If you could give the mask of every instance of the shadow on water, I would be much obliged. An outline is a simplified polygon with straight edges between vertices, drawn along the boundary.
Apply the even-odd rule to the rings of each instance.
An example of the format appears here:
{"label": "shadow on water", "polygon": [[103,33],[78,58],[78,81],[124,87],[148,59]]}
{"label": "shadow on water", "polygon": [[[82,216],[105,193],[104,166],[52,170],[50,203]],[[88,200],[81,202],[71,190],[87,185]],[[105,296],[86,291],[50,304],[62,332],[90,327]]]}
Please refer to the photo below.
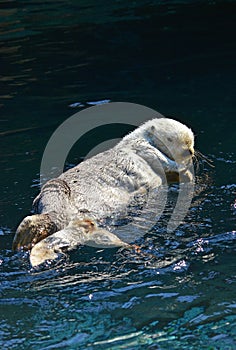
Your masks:
{"label": "shadow on water", "polygon": [[[1,316],[0,349],[151,349],[236,349],[235,250],[235,226],[236,210],[233,205],[236,199],[235,122],[235,1],[174,1],[104,2],[99,6],[93,1],[35,1],[0,1],[1,74],[0,117],[0,193],[0,309]],[[139,250],[79,248],[61,260],[44,268],[31,269],[27,253],[12,254],[11,245],[15,228],[24,216],[30,213],[32,201],[39,189],[39,170],[43,151],[53,131],[67,118],[91,102],[105,99],[143,104],[190,125],[196,134],[197,147],[214,161],[215,169],[210,169],[204,160],[200,161],[194,198],[183,223],[172,234],[165,231],[178,194],[178,187],[173,185],[168,191],[168,200],[164,213],[150,232],[138,240]],[[67,165],[80,162],[81,149],[75,148],[70,154]]]}

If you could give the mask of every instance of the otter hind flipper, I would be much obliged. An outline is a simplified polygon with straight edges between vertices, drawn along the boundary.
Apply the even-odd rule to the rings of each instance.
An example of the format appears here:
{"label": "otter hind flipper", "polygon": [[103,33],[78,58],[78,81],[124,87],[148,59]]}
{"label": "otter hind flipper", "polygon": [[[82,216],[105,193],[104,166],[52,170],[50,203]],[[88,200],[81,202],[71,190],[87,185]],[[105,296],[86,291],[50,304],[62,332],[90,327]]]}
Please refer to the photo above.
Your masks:
{"label": "otter hind flipper", "polygon": [[34,215],[25,217],[18,227],[15,234],[12,246],[12,250],[18,250],[22,249],[26,250],[30,250],[34,245],[47,237],[57,231],[57,227],[55,223],[51,220],[49,214],[36,214]]}
{"label": "otter hind flipper", "polygon": [[84,245],[88,245],[93,247],[106,248],[119,247],[124,246],[128,246],[128,244],[120,240],[117,236],[110,232],[104,229],[98,227],[92,220],[88,219],[72,220],[66,228],[55,233],[36,244],[32,249],[30,256],[30,261],[32,266],[37,266],[43,263],[47,260],[53,260],[57,258],[59,254],[76,248],[80,244]]}

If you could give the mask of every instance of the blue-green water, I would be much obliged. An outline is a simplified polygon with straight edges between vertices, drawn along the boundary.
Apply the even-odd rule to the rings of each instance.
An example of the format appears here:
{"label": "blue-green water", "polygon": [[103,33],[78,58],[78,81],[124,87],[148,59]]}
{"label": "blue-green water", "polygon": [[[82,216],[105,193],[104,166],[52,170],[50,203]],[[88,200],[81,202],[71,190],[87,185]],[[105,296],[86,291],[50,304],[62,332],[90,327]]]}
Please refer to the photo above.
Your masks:
{"label": "blue-green water", "polygon": [[[236,1],[138,1],[128,4],[124,1],[98,3],[94,1],[46,1],[0,1],[0,100],[0,143],[0,188],[1,192],[0,207],[0,304],[1,316],[0,349],[213,349],[236,349],[236,249],[235,214],[236,184],[235,61],[236,54],[235,25]],[[170,189],[168,208],[154,229],[140,241],[142,249],[140,254],[114,249],[103,250],[81,247],[55,266],[50,266],[46,269],[34,270],[30,268],[27,252],[15,254],[10,250],[15,227],[31,209],[31,202],[39,190],[39,171],[42,154],[50,136],[57,126],[78,110],[68,106],[76,102],[100,101],[105,99],[138,103],[153,108],[164,114],[181,120],[194,130],[196,137],[196,148],[214,161],[214,169],[200,159],[197,175],[196,193],[184,223],[172,234],[165,233],[168,213],[177,196],[178,189],[174,186]],[[68,164],[76,164],[80,159],[83,150],[76,148],[69,155]]]}

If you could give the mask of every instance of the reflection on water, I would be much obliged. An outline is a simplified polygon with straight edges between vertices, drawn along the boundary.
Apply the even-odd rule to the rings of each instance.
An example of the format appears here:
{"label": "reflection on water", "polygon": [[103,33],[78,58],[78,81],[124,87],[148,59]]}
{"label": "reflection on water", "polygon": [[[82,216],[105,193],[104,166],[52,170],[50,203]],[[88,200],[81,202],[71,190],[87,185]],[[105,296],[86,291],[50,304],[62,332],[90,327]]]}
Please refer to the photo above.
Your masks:
{"label": "reflection on water", "polygon": [[[0,57],[1,110],[0,121],[0,188],[1,192],[0,207],[0,304],[1,314],[0,345],[2,349],[143,349],[236,349],[235,252],[235,204],[236,192],[235,175],[236,171],[235,152],[235,53],[234,16],[236,3],[232,1],[141,1],[128,4],[122,0],[114,2],[103,1],[99,6],[93,1],[35,1],[0,1]],[[171,186],[168,192],[168,200],[163,214],[150,233],[138,240],[140,251],[121,249],[97,249],[89,247],[80,247],[65,258],[44,268],[31,269],[27,253],[12,254],[11,244],[15,228],[22,218],[30,212],[32,200],[39,191],[39,171],[42,154],[49,138],[58,125],[78,109],[90,102],[104,100],[133,102],[145,105],[178,119],[192,127],[196,135],[197,149],[213,160],[214,168],[210,168],[204,159],[199,161],[195,193],[192,204],[184,221],[174,233],[166,233],[166,227],[178,194],[178,186]],[[81,149],[75,147],[69,155],[68,164],[80,162]]]}

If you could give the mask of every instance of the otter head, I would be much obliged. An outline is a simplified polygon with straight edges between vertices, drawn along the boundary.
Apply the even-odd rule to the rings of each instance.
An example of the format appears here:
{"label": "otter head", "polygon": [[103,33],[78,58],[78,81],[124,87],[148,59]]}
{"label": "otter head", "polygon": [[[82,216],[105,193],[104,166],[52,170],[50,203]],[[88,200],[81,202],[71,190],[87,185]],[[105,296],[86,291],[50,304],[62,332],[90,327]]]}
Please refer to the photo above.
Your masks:
{"label": "otter head", "polygon": [[13,250],[21,250],[19,249],[29,250],[38,242],[42,240],[57,231],[57,227],[55,223],[51,221],[49,214],[38,214],[34,215],[25,217],[18,227],[15,234],[12,247]]}
{"label": "otter head", "polygon": [[150,121],[143,125],[147,127],[145,129],[145,137],[152,146],[156,148],[166,157],[171,160],[176,162],[179,165],[184,164],[182,165],[188,164],[194,155],[194,136],[192,130],[185,125],[175,120],[170,119],[166,118],[158,118]]}
{"label": "otter head", "polygon": [[[164,172],[165,174],[170,173],[184,173],[192,171],[192,159],[194,155],[194,136],[192,131],[186,126],[178,121],[166,118],[157,118],[147,122],[125,137],[117,146],[129,148],[131,149],[148,163],[153,169],[155,171],[159,173]],[[191,174],[186,178],[191,179]]]}

